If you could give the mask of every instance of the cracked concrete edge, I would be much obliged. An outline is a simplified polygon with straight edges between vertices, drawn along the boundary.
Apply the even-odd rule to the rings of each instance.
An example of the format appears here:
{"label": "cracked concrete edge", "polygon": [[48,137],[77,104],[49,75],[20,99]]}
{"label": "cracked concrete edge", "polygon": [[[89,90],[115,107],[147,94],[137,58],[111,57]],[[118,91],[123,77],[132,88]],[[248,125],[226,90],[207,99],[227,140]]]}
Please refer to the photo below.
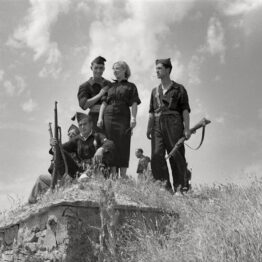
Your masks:
{"label": "cracked concrete edge", "polygon": [[[51,209],[57,207],[70,207],[91,208],[100,208],[100,206],[98,202],[76,200],[78,201],[63,201],[55,202],[52,204],[38,209],[24,217],[11,222],[11,223],[0,227],[0,233],[5,231],[7,229],[19,224],[24,223],[35,216],[38,216],[49,211]],[[178,218],[180,214],[173,212],[169,212],[165,210],[159,208],[151,207],[142,207],[131,205],[116,205],[116,209],[118,210],[135,211],[148,213],[146,212],[154,212],[159,214],[168,215],[174,216]]]}

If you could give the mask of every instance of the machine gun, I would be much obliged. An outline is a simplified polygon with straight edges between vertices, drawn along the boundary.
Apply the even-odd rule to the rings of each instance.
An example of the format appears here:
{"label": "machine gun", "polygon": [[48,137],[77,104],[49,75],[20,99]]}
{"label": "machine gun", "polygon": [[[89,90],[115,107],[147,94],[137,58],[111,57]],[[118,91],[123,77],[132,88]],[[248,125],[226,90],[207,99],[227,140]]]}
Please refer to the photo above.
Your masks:
{"label": "machine gun", "polygon": [[66,174],[68,174],[68,168],[66,160],[61,144],[61,128],[58,124],[57,101],[55,101],[54,116],[54,137],[53,136],[52,128],[50,122],[49,125],[50,138],[54,138],[56,139],[57,143],[53,146],[53,151],[54,155],[53,164],[52,176],[51,187],[52,191],[54,189],[59,179],[60,180]]}
{"label": "machine gun", "polygon": [[[205,118],[204,118],[201,120],[192,128],[191,127],[190,131],[193,135],[198,129],[203,128],[201,141],[199,145],[195,150],[199,148],[202,144],[204,139],[205,130],[205,126],[211,123],[211,121]],[[167,160],[171,157],[175,155],[180,146],[182,146],[186,139],[184,136],[180,138],[171,151],[166,157]]]}

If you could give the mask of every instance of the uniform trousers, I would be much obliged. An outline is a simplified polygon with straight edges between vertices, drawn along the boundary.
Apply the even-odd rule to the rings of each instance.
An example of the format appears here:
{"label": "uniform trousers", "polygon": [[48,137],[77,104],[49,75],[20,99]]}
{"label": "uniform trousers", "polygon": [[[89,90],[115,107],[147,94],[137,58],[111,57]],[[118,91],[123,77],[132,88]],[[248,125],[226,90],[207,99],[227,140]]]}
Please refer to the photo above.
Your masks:
{"label": "uniform trousers", "polygon": [[[165,158],[166,152],[168,153],[172,150],[176,143],[183,135],[183,130],[184,130],[182,118],[180,115],[161,115],[154,118],[154,122],[152,132],[151,146],[152,150],[151,161],[151,166],[154,179],[164,181],[166,181],[166,188],[171,191],[171,185],[167,163]],[[186,170],[186,166],[185,151],[184,145],[182,145],[174,156],[169,159],[172,172],[174,190],[176,191],[180,184],[182,189],[184,186],[184,179]]]}

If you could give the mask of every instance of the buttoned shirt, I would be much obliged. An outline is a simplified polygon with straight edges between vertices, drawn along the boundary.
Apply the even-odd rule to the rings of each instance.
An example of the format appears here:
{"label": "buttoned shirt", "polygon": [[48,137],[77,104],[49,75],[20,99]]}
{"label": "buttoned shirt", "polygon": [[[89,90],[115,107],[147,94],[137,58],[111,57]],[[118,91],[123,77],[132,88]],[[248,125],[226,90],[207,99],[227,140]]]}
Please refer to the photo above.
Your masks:
{"label": "buttoned shirt", "polygon": [[106,94],[102,99],[104,101],[108,104],[114,103],[115,102],[119,102],[124,103],[128,106],[132,106],[132,104],[136,102],[139,105],[141,102],[138,93],[137,88],[135,84],[127,81],[128,80],[123,80],[121,81],[112,83]]}
{"label": "buttoned shirt", "polygon": [[[173,81],[172,80],[172,85],[167,89],[165,93],[163,93],[162,85],[160,85],[152,90],[151,96],[150,103],[149,113],[155,113],[160,111],[174,111],[178,112],[182,115],[183,111],[186,110],[191,111],[189,104],[187,91],[186,90],[183,85],[177,83]],[[157,91],[158,88],[158,93]]]}
{"label": "buttoned shirt", "polygon": [[[87,100],[97,95],[101,90],[103,88],[111,85],[111,82],[103,78],[102,78],[101,82],[96,82],[92,76],[90,79],[81,85],[80,86],[78,92],[78,97],[79,105],[83,110],[87,101]],[[94,105],[101,105],[102,102],[100,98]]]}
{"label": "buttoned shirt", "polygon": [[62,145],[63,149],[69,153],[76,153],[77,156],[81,161],[90,159],[94,157],[96,150],[100,147],[104,147],[102,148],[106,151],[104,152],[111,151],[114,149],[114,143],[110,140],[107,139],[104,134],[92,132],[89,136],[85,138],[80,134],[75,137]]}

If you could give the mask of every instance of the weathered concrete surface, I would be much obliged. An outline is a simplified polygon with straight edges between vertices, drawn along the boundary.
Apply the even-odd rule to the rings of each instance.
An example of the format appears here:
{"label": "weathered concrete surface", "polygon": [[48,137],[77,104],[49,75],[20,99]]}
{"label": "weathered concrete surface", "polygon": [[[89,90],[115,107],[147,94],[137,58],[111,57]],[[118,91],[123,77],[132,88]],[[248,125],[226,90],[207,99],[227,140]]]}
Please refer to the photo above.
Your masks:
{"label": "weathered concrete surface", "polygon": [[[91,201],[82,201],[68,202],[64,201],[41,209],[36,213],[30,214],[21,220],[6,226],[0,229],[0,262],[18,262],[41,262],[39,261],[49,262],[53,261],[78,262],[97,261],[91,241],[97,243],[99,242],[99,230],[101,225],[99,204]],[[130,219],[139,223],[143,222],[149,227],[153,228],[161,223],[167,223],[167,215],[159,209],[144,207],[118,205],[114,208],[119,212],[116,225],[120,229],[122,225]],[[178,217],[175,213],[174,216]]]}

